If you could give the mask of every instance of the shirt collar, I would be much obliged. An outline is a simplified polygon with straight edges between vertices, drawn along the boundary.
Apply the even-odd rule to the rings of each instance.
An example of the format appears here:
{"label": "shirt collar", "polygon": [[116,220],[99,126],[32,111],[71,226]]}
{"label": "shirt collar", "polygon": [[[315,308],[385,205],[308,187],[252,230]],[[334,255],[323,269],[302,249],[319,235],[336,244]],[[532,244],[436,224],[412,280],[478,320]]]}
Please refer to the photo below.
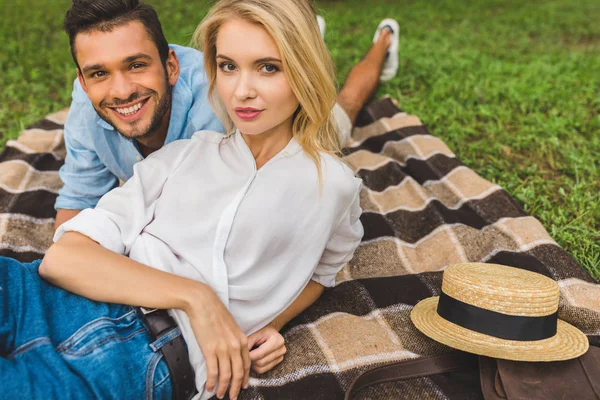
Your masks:
{"label": "shirt collar", "polygon": [[100,117],[96,111],[96,123],[103,128],[109,130],[115,130],[114,127],[101,118]]}
{"label": "shirt collar", "polygon": [[[302,150],[302,147],[295,137],[292,137],[286,146],[270,160],[266,163],[268,164],[278,159],[290,157]],[[232,139],[237,146],[241,146],[246,149],[246,151],[250,158],[254,161],[254,159],[249,147],[243,138],[238,128],[235,132],[228,137]]]}
{"label": "shirt collar", "polygon": [[294,155],[303,149],[300,144],[296,139],[294,136],[293,136],[287,145],[278,155],[281,155],[285,157],[289,157]]}

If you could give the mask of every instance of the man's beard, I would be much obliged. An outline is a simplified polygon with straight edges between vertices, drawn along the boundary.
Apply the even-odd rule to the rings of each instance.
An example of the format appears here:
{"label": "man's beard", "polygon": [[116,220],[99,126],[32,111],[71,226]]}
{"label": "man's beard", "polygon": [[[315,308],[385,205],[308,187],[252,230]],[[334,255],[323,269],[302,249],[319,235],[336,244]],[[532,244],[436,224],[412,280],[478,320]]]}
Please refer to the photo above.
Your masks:
{"label": "man's beard", "polygon": [[[148,128],[145,132],[134,134],[129,136],[119,131],[117,127],[104,115],[96,110],[101,119],[102,119],[110,125],[122,136],[128,139],[145,139],[150,137],[156,133],[163,123],[163,119],[168,113],[172,104],[172,87],[166,80],[166,89],[152,116],[150,124]],[[111,105],[112,107],[117,106],[120,104],[127,104],[144,97],[150,96],[147,101],[152,97],[156,98],[157,92],[153,90],[148,90],[143,93],[137,92],[133,93],[129,98],[123,101],[115,99]],[[101,102],[100,107],[104,107]]]}

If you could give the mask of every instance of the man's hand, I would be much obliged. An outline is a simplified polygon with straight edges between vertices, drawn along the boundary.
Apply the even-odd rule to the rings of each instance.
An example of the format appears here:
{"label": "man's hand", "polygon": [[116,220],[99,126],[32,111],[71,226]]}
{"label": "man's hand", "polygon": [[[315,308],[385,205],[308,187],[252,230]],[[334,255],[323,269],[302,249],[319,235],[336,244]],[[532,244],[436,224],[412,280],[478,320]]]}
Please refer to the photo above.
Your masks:
{"label": "man's hand", "polygon": [[242,387],[247,388],[251,363],[249,353],[247,337],[241,330],[231,314],[224,305],[214,293],[209,294],[205,293],[201,302],[194,303],[202,305],[187,312],[198,343],[206,361],[207,375],[206,390],[212,393],[218,380],[216,396],[220,399],[224,397],[229,385],[229,399],[236,400]]}
{"label": "man's hand", "polygon": [[250,351],[251,366],[253,371],[260,374],[267,372],[283,361],[286,350],[284,339],[282,335],[273,326],[267,325],[267,326],[252,334],[248,338],[248,348]]}

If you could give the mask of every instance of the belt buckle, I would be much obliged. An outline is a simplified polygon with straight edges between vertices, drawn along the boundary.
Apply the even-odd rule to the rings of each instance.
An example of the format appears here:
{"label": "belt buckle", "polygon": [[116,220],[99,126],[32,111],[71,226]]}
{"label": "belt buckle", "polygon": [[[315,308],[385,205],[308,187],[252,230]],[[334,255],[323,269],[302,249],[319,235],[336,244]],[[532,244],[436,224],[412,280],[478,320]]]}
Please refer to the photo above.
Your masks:
{"label": "belt buckle", "polygon": [[146,315],[150,314],[157,311],[159,310],[156,308],[151,308],[139,307],[143,314]]}

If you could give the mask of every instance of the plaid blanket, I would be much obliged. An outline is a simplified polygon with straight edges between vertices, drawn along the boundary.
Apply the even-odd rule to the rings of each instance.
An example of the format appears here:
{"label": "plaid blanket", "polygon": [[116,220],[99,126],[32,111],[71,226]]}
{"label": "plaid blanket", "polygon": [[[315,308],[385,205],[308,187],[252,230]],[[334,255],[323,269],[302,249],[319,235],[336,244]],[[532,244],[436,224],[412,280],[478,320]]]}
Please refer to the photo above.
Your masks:
{"label": "plaid blanket", "polygon": [[[321,299],[287,326],[284,332],[288,350],[284,362],[267,374],[252,376],[249,389],[242,393],[241,399],[343,399],[344,391],[358,374],[375,365],[422,356],[446,353],[452,350],[424,336],[410,322],[409,314],[413,306],[423,298],[439,294],[443,269],[453,263],[470,261],[496,263],[523,268],[541,273],[558,281],[561,288],[559,316],[587,334],[592,345],[600,346],[600,288],[573,258],[556,244],[537,220],[527,214],[501,187],[485,180],[460,162],[443,141],[432,135],[416,116],[403,114],[388,97],[364,108],[345,152],[345,160],[365,182],[361,197],[365,235],[353,259],[337,276],[337,286],[325,292]],[[10,141],[0,156],[0,254],[26,261],[40,258],[51,243],[54,212],[53,205],[61,184],[57,173],[65,154],[62,132],[66,110],[47,117],[24,131],[16,141]],[[363,390],[359,398],[388,399],[481,399],[478,371],[472,370],[379,385]]]}

